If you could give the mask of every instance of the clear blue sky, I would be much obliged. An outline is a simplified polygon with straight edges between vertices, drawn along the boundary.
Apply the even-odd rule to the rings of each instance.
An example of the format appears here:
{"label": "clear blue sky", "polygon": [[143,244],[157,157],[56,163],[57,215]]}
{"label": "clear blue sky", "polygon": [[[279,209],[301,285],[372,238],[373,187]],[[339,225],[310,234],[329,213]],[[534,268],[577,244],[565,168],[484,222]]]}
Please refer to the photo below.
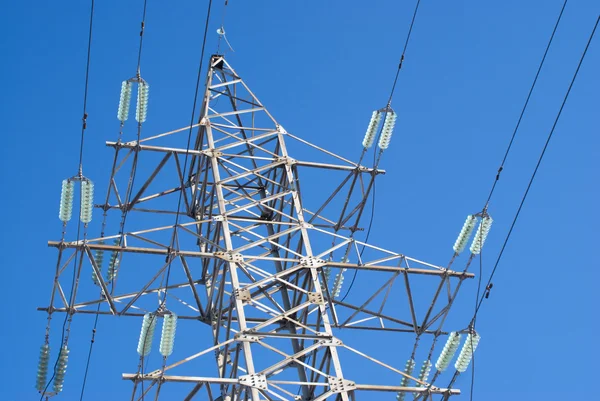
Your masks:
{"label": "clear blue sky", "polygon": [[[400,116],[395,135],[381,165],[389,172],[378,181],[375,223],[370,242],[437,264],[445,264],[466,215],[481,210],[563,0],[449,1],[423,0],[393,103]],[[496,277],[490,299],[486,301],[477,324],[483,339],[476,354],[476,401],[593,399],[600,348],[597,341],[600,265],[595,254],[600,238],[600,173],[600,37],[591,46]],[[3,145],[0,149],[3,219],[2,237],[4,321],[0,335],[3,343],[0,400],[37,400],[34,385],[38,351],[44,337],[45,315],[34,308],[48,304],[57,252],[46,247],[46,240],[60,238],[60,223],[57,219],[61,180],[76,173],[88,23],[89,1],[46,2],[6,1],[0,16],[0,87],[2,98]],[[234,53],[227,58],[286,130],[347,157],[356,158],[371,111],[385,105],[415,1],[359,1],[298,2],[230,0],[225,25]],[[488,276],[600,9],[598,0],[582,0],[569,3],[490,209],[495,223],[483,253],[484,276]],[[149,1],[142,73],[152,86],[149,117],[145,129],[157,133],[185,126],[189,121],[206,6],[205,1]],[[117,138],[116,111],[121,80],[134,76],[142,0],[97,1],[89,93],[89,115],[85,151],[85,173],[98,182],[106,182],[112,154],[102,143]],[[130,393],[131,384],[120,380],[120,373],[136,370],[138,322],[112,323],[101,321],[86,400],[91,401]],[[75,326],[70,365],[62,400],[78,399],[92,319],[82,318]],[[469,322],[476,284],[472,280],[462,292],[451,330]],[[401,340],[387,336],[380,352],[402,365],[407,356]],[[215,2],[206,57],[216,50],[216,29],[221,23],[222,2]],[[470,374],[458,379],[457,386],[467,394]],[[53,330],[53,340],[58,341],[59,330]]]}

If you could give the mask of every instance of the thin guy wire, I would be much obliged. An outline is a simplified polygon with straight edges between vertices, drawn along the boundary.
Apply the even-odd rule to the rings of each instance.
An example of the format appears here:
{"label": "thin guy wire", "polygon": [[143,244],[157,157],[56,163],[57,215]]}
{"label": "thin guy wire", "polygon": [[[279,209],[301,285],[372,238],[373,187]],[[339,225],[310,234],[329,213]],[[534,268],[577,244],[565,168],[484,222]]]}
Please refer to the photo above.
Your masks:
{"label": "thin guy wire", "polygon": [[[92,34],[94,10],[94,0],[91,0],[89,29],[88,46],[86,65],[86,75],[84,88],[83,107],[83,120],[81,137],[80,142],[79,167],[79,173],[81,176],[83,161],[83,154],[84,134],[86,127],[86,123],[87,115],[86,111],[87,105],[87,97],[89,78],[89,71],[91,56],[91,50]],[[68,310],[65,315],[62,327],[61,342],[60,349],[53,368],[53,373],[41,394],[40,401],[43,399],[49,387],[56,375],[56,369],[63,350],[63,343],[65,339],[65,332],[67,321],[69,320],[70,310]],[[78,249],[75,253],[74,267],[72,280],[72,284],[69,297],[69,307],[73,300],[74,291],[78,268],[78,256],[77,258]],[[79,244],[81,232],[81,212],[78,218],[77,241]]]}
{"label": "thin guy wire", "polygon": [[[588,50],[597,28],[600,21],[600,15],[599,15],[577,67],[564,98],[553,125],[544,146],[526,190],[521,201],[508,233],[505,239],[502,247],[489,278],[486,287],[489,286],[497,270],[500,261],[517,221],[523,206],[541,163],[554,132],[577,76]],[[485,297],[481,296],[473,317],[474,321]]]}
{"label": "thin guy wire", "polygon": [[545,60],[550,48],[564,11],[567,4],[568,0],[565,0],[562,7],[547,45],[536,74],[528,93],[527,97],[522,109],[508,146],[498,171],[494,182],[486,201],[486,208],[489,203],[499,180],[502,171],[503,171],[505,163],[509,154],[522,120],[537,82],[539,76],[543,67]]}

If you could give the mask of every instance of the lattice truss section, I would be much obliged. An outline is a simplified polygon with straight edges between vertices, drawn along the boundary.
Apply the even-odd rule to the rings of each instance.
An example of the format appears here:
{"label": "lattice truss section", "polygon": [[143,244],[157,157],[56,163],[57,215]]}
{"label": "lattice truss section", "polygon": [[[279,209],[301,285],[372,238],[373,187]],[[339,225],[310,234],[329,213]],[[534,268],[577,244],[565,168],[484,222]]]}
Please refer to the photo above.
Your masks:
{"label": "lattice truss section", "polygon": [[[404,372],[404,362],[411,354],[415,338],[432,343],[445,332],[441,329],[462,281],[473,274],[454,271],[358,241],[355,236],[364,236],[361,218],[375,178],[385,171],[364,166],[320,148],[292,134],[279,124],[222,56],[212,56],[199,121],[193,128],[190,150],[186,150],[189,127],[128,142],[106,142],[115,152],[107,196],[96,207],[109,216],[104,238],[88,236],[84,241],[49,241],[60,253],[51,304],[45,311],[130,317],[140,320],[148,312],[158,321],[157,333],[166,314],[178,315],[178,336],[186,338],[185,343],[175,341],[175,351],[155,365],[145,365],[122,376],[134,382],[133,399],[171,398],[185,389],[184,400],[321,400],[393,399],[397,392],[421,399],[437,394],[448,397],[460,391],[436,386]],[[212,334],[213,344],[194,341],[191,333],[206,330]],[[360,274],[348,299],[342,299],[350,278],[358,268]],[[363,382],[361,372],[368,369],[382,379],[374,383]],[[74,299],[69,302],[75,260],[79,261]],[[119,234],[117,224],[127,211],[126,233]],[[311,160],[303,161],[289,155],[288,146]],[[178,201],[181,195],[181,218],[174,226]],[[369,354],[375,348],[388,348],[376,357]],[[377,335],[386,337],[378,344]]]}

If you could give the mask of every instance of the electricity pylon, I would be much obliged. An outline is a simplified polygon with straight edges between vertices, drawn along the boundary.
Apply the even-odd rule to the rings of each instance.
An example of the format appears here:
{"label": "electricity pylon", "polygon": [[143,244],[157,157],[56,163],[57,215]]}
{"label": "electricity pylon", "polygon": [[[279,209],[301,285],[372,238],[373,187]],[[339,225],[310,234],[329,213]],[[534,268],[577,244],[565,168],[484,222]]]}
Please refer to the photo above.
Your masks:
{"label": "electricity pylon", "polygon": [[[168,394],[177,386],[186,390],[185,400],[235,401],[240,400],[372,400],[372,393],[414,394],[416,398],[439,394],[449,397],[460,390],[437,387],[406,372],[394,362],[415,353],[412,343],[382,343],[380,347],[393,347],[395,357],[382,360],[360,350],[366,343],[343,340],[346,333],[394,333],[403,338],[436,337],[446,333],[433,325],[444,321],[462,281],[474,275],[444,268],[359,241],[354,235],[364,229],[359,225],[376,177],[386,171],[361,165],[366,148],[357,164],[289,133],[279,124],[222,56],[213,55],[210,64],[198,123],[192,126],[131,141],[106,142],[115,152],[107,195],[97,207],[110,216],[114,210],[138,229],[118,232],[115,224],[103,223],[103,237],[48,242],[60,252],[51,304],[48,313],[93,314],[145,318],[138,346],[139,371],[123,374],[122,378],[134,382],[132,399],[176,399]],[[174,322],[179,321],[179,337],[184,330],[198,330],[198,324],[211,329],[213,344],[190,341],[173,346]],[[364,358],[364,369],[382,369],[393,375],[393,381],[370,383],[344,360]],[[145,356],[151,351],[154,328],[162,320],[164,328],[160,347],[161,363],[153,367]],[[344,276],[358,271],[363,279],[357,281],[347,302],[342,296]],[[304,147],[302,154],[318,159],[306,162],[292,157],[287,148]],[[425,286],[435,289],[433,298],[423,296]],[[102,267],[102,253],[110,253],[107,269]]]}

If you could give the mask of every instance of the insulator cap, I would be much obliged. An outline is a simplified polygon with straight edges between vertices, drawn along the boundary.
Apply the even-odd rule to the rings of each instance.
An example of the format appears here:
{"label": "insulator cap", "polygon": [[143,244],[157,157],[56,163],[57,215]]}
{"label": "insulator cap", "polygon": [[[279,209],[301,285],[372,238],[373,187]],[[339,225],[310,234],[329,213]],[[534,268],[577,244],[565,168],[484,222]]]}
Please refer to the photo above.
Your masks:
{"label": "insulator cap", "polygon": [[74,182],[70,180],[65,179],[62,183],[62,187],[61,194],[59,214],[59,219],[65,223],[71,219],[72,215],[73,204],[74,190]]}
{"label": "insulator cap", "polygon": [[457,350],[460,343],[461,335],[457,332],[451,332],[449,335],[447,340],[435,365],[436,369],[440,372],[446,370],[455,354]]}
{"label": "insulator cap", "polygon": [[362,145],[365,149],[370,148],[373,144],[376,137],[378,128],[380,124],[381,118],[381,112],[377,111],[374,111],[365,134]]}
{"label": "insulator cap", "polygon": [[54,381],[53,386],[53,390],[56,394],[62,391],[68,363],[69,349],[65,344],[61,349],[59,358],[56,364],[55,371]]}
{"label": "insulator cap", "polygon": [[92,181],[87,179],[81,180],[81,207],[80,216],[81,220],[85,225],[92,221],[93,205],[94,189],[94,185]]}
{"label": "insulator cap", "polygon": [[50,346],[47,344],[45,344],[40,347],[40,352],[37,372],[36,385],[36,389],[41,392],[45,389],[46,385],[48,369],[49,365],[50,353]]}
{"label": "insulator cap", "polygon": [[160,346],[160,354],[166,357],[171,355],[173,351],[176,331],[177,319],[177,315],[173,314],[169,314],[164,316],[162,330]]}
{"label": "insulator cap", "polygon": [[455,243],[452,249],[458,254],[462,253],[466,246],[470,238],[476,224],[476,217],[472,215],[468,215]]}
{"label": "insulator cap", "polygon": [[155,330],[156,324],[156,314],[146,313],[143,318],[141,330],[137,350],[138,354],[143,357],[147,356],[150,352],[152,346],[153,336]]}
{"label": "insulator cap", "polygon": [[457,371],[461,373],[465,372],[471,361],[474,353],[477,347],[480,340],[479,334],[475,333],[468,333],[467,337],[459,355],[455,363],[455,367]]}
{"label": "insulator cap", "polygon": [[147,112],[149,95],[149,86],[144,80],[138,83],[137,105],[136,108],[136,121],[142,123],[146,121]]}
{"label": "insulator cap", "polygon": [[471,245],[470,250],[473,254],[480,254],[482,248],[486,240],[492,225],[493,221],[490,216],[484,216],[481,220]]}
{"label": "insulator cap", "polygon": [[129,110],[132,91],[132,83],[128,81],[122,81],[121,91],[119,105],[118,110],[117,117],[123,124],[128,118]]}
{"label": "insulator cap", "polygon": [[386,115],[381,135],[379,139],[378,145],[381,150],[386,150],[389,146],[395,125],[396,124],[397,114],[391,110],[386,112]]}

